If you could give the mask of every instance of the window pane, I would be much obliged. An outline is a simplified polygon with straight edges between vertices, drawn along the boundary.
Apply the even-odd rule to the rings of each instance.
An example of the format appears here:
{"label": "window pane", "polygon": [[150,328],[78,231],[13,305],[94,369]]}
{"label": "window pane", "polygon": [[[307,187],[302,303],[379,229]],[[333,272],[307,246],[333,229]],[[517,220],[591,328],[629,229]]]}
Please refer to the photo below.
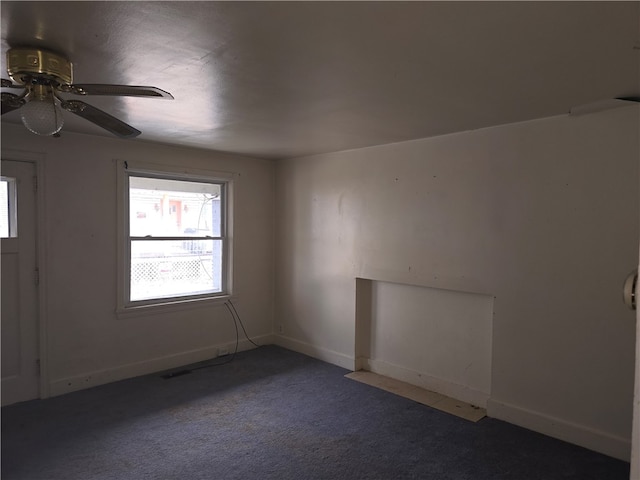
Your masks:
{"label": "window pane", "polygon": [[131,176],[130,181],[129,203],[130,207],[130,235],[135,237],[144,236],[206,236],[217,237],[221,236],[222,215],[221,194],[223,185],[188,181],[147,178]]}
{"label": "window pane", "polygon": [[0,180],[0,238],[6,238],[17,237],[17,219],[15,178],[2,177]]}
{"label": "window pane", "polygon": [[220,293],[222,289],[222,240],[133,240],[131,244],[131,259],[130,296],[131,301],[165,298],[212,293]]}

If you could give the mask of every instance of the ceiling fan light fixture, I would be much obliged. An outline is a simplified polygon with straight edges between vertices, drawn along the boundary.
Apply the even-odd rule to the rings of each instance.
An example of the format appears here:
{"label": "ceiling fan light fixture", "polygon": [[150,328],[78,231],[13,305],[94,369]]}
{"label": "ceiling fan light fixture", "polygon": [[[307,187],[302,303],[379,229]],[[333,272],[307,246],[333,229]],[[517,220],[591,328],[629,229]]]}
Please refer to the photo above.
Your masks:
{"label": "ceiling fan light fixture", "polygon": [[44,136],[51,136],[57,133],[62,129],[64,122],[62,110],[51,89],[45,86],[40,85],[36,85],[29,96],[29,100],[25,104],[20,110],[21,119],[25,127],[33,133]]}
{"label": "ceiling fan light fixture", "polygon": [[67,58],[47,50],[36,48],[10,48],[6,55],[8,79],[1,79],[1,88],[23,89],[23,93],[19,95],[3,91],[0,99],[2,108],[0,114],[4,115],[17,110],[25,127],[33,133],[45,136],[57,136],[64,123],[63,110],[89,121],[120,138],[134,138],[141,134],[141,131],[101,110],[81,101],[67,99],[65,95],[93,95],[122,96],[173,99],[171,94],[156,87],[148,86],[104,84],[73,84],[73,65]]}

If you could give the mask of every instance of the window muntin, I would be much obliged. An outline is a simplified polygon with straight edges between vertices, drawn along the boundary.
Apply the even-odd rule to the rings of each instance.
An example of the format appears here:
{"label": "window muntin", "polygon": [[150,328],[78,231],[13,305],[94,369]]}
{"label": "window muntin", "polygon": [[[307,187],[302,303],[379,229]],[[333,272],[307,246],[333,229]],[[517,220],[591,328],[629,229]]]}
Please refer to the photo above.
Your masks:
{"label": "window muntin", "polygon": [[127,172],[127,207],[128,219],[126,227],[128,264],[125,298],[126,305],[133,306],[210,297],[227,294],[226,275],[227,267],[226,202],[228,187],[228,181],[196,178],[177,178],[170,175]]}
{"label": "window muntin", "polygon": [[17,237],[17,200],[16,179],[8,177],[0,177],[0,238],[13,238]]}

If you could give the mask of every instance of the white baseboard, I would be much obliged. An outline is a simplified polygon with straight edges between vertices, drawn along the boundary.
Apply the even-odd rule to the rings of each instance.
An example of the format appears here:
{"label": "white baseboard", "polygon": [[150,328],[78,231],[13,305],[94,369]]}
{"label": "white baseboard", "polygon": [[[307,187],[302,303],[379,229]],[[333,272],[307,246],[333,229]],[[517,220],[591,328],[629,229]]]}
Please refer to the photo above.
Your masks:
{"label": "white baseboard", "polygon": [[355,360],[354,358],[343,354],[291,338],[280,335],[273,335],[273,342],[274,344],[293,351],[304,354],[349,370],[354,370]]}
{"label": "white baseboard", "polygon": [[360,368],[423,388],[485,409],[489,398],[489,394],[443,379],[431,376],[425,373],[415,371],[383,361],[372,359],[359,358],[358,361]]}
{"label": "white baseboard", "polygon": [[[630,440],[597,430],[489,398],[487,394],[387,363],[369,359],[355,358],[285,336],[269,334],[252,338],[255,342],[261,345],[274,344],[350,370],[362,368],[434,391],[487,409],[488,416],[508,422],[628,462],[630,458],[631,446]],[[55,396],[129,378],[175,368],[215,357],[220,349],[225,349],[232,353],[236,347],[234,342],[214,346],[180,353],[54,380],[50,384],[50,396]],[[256,348],[245,339],[238,342],[238,352]]]}
{"label": "white baseboard", "polygon": [[[101,370],[94,371],[51,381],[49,385],[49,396],[56,396],[104,384],[179,367],[217,357],[219,350],[225,350],[232,354],[235,349],[235,341],[232,342],[151,359]],[[273,344],[273,336],[269,334],[251,338],[259,345]],[[238,342],[238,351],[244,351],[256,347],[245,339]]]}
{"label": "white baseboard", "polygon": [[581,425],[572,423],[561,419],[495,400],[490,398],[487,407],[488,416],[508,422],[548,436],[562,440],[628,462],[630,458],[631,448],[630,440]]}

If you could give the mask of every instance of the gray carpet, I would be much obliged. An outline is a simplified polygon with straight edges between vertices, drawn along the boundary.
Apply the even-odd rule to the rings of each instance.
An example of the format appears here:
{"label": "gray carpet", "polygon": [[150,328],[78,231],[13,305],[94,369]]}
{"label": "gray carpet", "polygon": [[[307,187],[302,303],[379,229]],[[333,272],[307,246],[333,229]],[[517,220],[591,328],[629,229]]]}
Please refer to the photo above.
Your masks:
{"label": "gray carpet", "polygon": [[629,464],[490,418],[472,423],[344,377],[346,370],[272,345],[236,355],[231,363],[165,379],[159,374],[131,379],[54,398],[23,403],[2,408],[2,480],[11,480],[220,479],[401,479],[548,480],[561,479],[628,480]]}

